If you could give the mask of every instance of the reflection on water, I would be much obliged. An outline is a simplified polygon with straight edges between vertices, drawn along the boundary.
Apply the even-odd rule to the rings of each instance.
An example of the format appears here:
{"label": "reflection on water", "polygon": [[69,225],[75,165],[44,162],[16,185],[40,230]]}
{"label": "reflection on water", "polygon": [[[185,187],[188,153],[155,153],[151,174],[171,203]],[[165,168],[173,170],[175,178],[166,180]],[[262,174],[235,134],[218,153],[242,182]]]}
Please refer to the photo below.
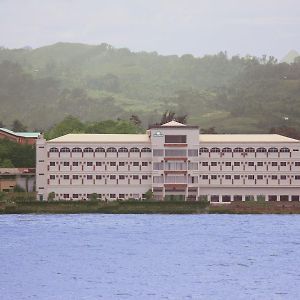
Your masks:
{"label": "reflection on water", "polygon": [[148,299],[298,299],[300,294],[300,216],[288,215],[264,215],[260,216],[240,215],[186,215],[182,216],[166,215],[96,215],[10,215],[0,216],[0,298],[4,300],[9,299]]}

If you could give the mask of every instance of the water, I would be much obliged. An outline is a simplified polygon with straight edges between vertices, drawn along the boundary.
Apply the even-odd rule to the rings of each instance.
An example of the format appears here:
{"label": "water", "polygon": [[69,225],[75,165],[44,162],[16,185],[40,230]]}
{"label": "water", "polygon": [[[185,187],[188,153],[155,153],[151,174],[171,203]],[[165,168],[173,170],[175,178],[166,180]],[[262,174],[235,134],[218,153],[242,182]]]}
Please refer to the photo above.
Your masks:
{"label": "water", "polygon": [[179,216],[169,215],[0,215],[0,300],[39,299],[198,299],[300,299],[300,215],[189,215]]}

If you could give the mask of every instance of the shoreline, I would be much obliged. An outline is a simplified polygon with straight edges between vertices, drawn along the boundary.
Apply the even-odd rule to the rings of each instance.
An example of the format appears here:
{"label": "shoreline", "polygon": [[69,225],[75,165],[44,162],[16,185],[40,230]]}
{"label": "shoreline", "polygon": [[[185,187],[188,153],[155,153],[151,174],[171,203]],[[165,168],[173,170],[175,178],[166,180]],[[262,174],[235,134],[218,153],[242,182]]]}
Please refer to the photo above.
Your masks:
{"label": "shoreline", "polygon": [[75,202],[65,201],[40,202],[36,201],[22,201],[18,202],[4,202],[0,203],[0,215],[7,214],[80,214],[87,213],[110,214],[197,214],[300,214],[300,202],[257,202],[253,201],[245,202],[234,202],[226,204],[210,204],[206,202],[199,202],[151,201],[115,201],[111,202],[91,201],[79,201]]}

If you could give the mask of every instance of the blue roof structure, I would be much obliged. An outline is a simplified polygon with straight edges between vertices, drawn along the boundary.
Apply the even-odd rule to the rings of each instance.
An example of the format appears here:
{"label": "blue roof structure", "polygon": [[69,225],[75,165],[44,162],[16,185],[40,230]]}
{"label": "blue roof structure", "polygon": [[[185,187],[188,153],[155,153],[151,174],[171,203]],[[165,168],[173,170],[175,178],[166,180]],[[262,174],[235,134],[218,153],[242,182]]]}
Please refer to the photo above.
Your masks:
{"label": "blue roof structure", "polygon": [[21,137],[30,138],[38,138],[38,137],[40,134],[40,132],[15,132],[5,128],[0,128],[0,131],[2,131],[12,135]]}

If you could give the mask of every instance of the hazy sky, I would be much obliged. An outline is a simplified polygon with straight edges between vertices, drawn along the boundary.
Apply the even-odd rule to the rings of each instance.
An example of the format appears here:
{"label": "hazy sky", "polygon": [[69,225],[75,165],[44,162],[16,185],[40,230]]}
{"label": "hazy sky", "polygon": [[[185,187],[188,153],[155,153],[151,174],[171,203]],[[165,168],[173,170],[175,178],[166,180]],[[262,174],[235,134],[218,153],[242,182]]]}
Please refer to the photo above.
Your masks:
{"label": "hazy sky", "polygon": [[226,50],[231,54],[273,55],[280,58],[291,49],[300,50],[300,0],[0,0],[0,45],[10,48],[18,48],[26,46],[38,47],[58,42],[79,42],[93,44],[98,44],[106,42],[116,47],[125,47],[135,50],[156,51],[162,54],[180,54],[189,53],[199,56],[206,54],[211,54]]}

